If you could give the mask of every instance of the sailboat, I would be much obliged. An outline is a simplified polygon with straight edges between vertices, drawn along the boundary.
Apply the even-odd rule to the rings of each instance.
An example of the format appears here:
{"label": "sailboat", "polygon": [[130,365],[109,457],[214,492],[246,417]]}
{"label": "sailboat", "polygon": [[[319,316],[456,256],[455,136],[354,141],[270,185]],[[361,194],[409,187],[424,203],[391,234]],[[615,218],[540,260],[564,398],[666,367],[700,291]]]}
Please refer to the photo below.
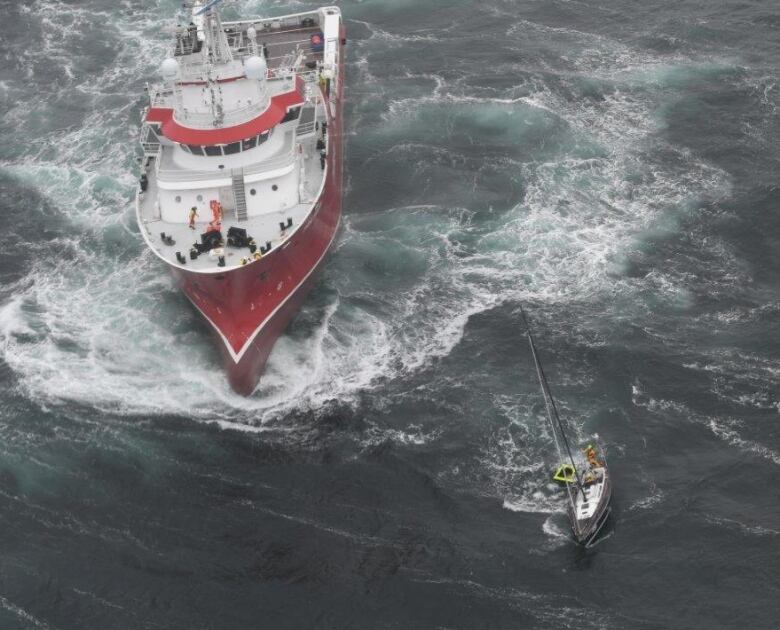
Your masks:
{"label": "sailboat", "polygon": [[564,485],[567,493],[567,512],[570,520],[573,537],[577,543],[587,548],[594,544],[611,511],[610,505],[612,488],[611,480],[602,445],[595,439],[596,447],[592,442],[577,452],[576,459],[572,451],[541,363],[525,313],[521,307],[521,312],[543,395],[547,414],[560,462],[553,476],[555,481]]}

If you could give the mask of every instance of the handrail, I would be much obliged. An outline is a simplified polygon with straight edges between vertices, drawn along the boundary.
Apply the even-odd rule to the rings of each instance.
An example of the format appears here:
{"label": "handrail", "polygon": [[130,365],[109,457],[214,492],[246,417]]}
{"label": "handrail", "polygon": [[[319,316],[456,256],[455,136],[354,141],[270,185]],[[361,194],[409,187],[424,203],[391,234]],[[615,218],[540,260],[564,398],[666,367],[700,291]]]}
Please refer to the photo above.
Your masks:
{"label": "handrail", "polygon": [[[232,170],[216,171],[212,170],[204,171],[197,171],[185,169],[173,169],[162,166],[163,159],[158,160],[159,167],[157,173],[159,181],[194,181],[216,179],[224,179],[231,176]],[[266,160],[236,168],[243,168],[244,175],[250,175],[287,166],[295,161],[296,156],[294,141],[290,148],[281,154]],[[167,151],[161,155],[168,155]]]}
{"label": "handrail", "polygon": [[299,125],[296,129],[296,135],[300,136],[305,135],[311,133],[315,130],[315,121]]}
{"label": "handrail", "polygon": [[[219,127],[226,126],[234,126],[252,120],[266,111],[272,98],[297,90],[295,76],[269,76],[268,81],[267,99],[262,103],[252,103],[237,109],[231,109],[224,112]],[[151,107],[173,109],[175,119],[185,125],[193,128],[208,129],[215,127],[213,112],[193,112],[185,110],[180,104],[176,106],[174,89],[155,86],[148,86]],[[309,72],[299,74],[305,83],[310,83]]]}
{"label": "handrail", "polygon": [[255,119],[266,110],[268,106],[268,102],[264,103],[255,103],[236,109],[232,109],[224,113],[218,125],[215,124],[215,118],[213,112],[192,112],[185,109],[180,112],[177,111],[174,116],[177,121],[182,123],[191,128],[204,129],[210,129],[216,126],[220,127],[237,125]]}
{"label": "handrail", "polygon": [[293,144],[292,149],[279,156],[257,163],[244,166],[244,175],[250,175],[259,173],[273,169],[284,167],[295,161],[296,155]]}

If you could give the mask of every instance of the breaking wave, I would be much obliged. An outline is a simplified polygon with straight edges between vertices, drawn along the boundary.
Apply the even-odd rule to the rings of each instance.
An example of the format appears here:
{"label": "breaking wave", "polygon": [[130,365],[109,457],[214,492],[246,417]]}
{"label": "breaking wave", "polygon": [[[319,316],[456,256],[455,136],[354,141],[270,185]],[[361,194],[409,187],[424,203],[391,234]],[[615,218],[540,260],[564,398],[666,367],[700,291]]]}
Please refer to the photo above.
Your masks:
{"label": "breaking wave", "polygon": [[[486,68],[467,59],[454,68],[411,64],[419,51],[449,37],[447,30],[397,35],[362,19],[353,22],[349,69],[354,97],[347,112],[350,159],[344,226],[322,282],[290,331],[278,341],[259,391],[247,399],[231,394],[206,330],[138,239],[132,210],[134,145],[144,83],[165,53],[167,37],[157,22],[173,8],[162,0],[144,14],[125,1],[113,15],[48,0],[40,0],[18,10],[38,24],[37,46],[25,46],[26,79],[36,83],[45,117],[20,100],[8,111],[7,124],[20,137],[49,120],[18,153],[3,153],[0,170],[20,186],[31,189],[53,208],[59,231],[45,246],[50,253],[65,247],[69,256],[32,260],[0,310],[0,350],[25,394],[47,406],[76,401],[118,414],[178,414],[246,430],[284,429],[283,417],[293,411],[317,413],[333,401],[354,406],[374,387],[425,369],[460,344],[469,319],[506,303],[525,302],[557,307],[558,327],[578,326],[567,305],[602,305],[607,314],[617,314],[629,303],[642,310],[648,298],[681,308],[692,301],[685,272],[674,267],[630,274],[631,257],[647,240],[678,231],[684,218],[729,195],[732,185],[726,172],[665,138],[664,100],[684,76],[713,72],[732,63],[729,59],[689,60],[683,52],[657,56],[609,39],[577,32],[556,32],[582,52],[570,66],[553,69],[545,59],[515,58],[522,45],[514,36],[503,61]],[[538,487],[538,468],[503,471],[506,506],[548,512],[558,509]],[[365,439],[414,444],[438,439],[438,431],[413,426],[374,428]],[[107,65],[73,53],[89,37],[113,60]],[[512,460],[517,445],[496,439],[486,461]],[[510,34],[543,39],[549,28],[523,21]],[[296,3],[254,2],[246,10],[296,10]],[[69,119],[57,120],[66,98],[81,103]],[[769,104],[775,85],[768,78],[756,87]],[[715,248],[712,255],[729,265],[733,253]],[[3,83],[3,95],[19,87]]]}

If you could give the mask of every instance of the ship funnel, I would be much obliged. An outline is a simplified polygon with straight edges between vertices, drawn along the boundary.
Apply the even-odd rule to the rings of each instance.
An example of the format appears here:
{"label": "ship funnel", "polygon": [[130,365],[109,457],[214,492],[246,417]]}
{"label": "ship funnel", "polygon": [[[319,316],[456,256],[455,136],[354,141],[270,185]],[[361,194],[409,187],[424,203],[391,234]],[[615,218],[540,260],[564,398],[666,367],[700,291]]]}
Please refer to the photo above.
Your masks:
{"label": "ship funnel", "polygon": [[267,63],[262,57],[252,56],[245,60],[244,65],[247,78],[263,81],[267,78]]}
{"label": "ship funnel", "polygon": [[162,75],[165,80],[171,81],[175,80],[178,76],[179,72],[179,64],[175,59],[171,58],[167,58],[162,62],[160,69]]}

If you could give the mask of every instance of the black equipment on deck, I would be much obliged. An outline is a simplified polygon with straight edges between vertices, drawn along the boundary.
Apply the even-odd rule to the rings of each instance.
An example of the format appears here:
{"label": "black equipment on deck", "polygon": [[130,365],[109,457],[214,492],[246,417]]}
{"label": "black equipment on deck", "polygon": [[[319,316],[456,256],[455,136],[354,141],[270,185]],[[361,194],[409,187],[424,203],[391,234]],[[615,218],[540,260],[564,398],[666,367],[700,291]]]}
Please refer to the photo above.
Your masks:
{"label": "black equipment on deck", "polygon": [[217,230],[212,230],[201,235],[201,240],[202,244],[200,248],[196,243],[196,247],[200,253],[223,246],[223,240],[221,232]]}

